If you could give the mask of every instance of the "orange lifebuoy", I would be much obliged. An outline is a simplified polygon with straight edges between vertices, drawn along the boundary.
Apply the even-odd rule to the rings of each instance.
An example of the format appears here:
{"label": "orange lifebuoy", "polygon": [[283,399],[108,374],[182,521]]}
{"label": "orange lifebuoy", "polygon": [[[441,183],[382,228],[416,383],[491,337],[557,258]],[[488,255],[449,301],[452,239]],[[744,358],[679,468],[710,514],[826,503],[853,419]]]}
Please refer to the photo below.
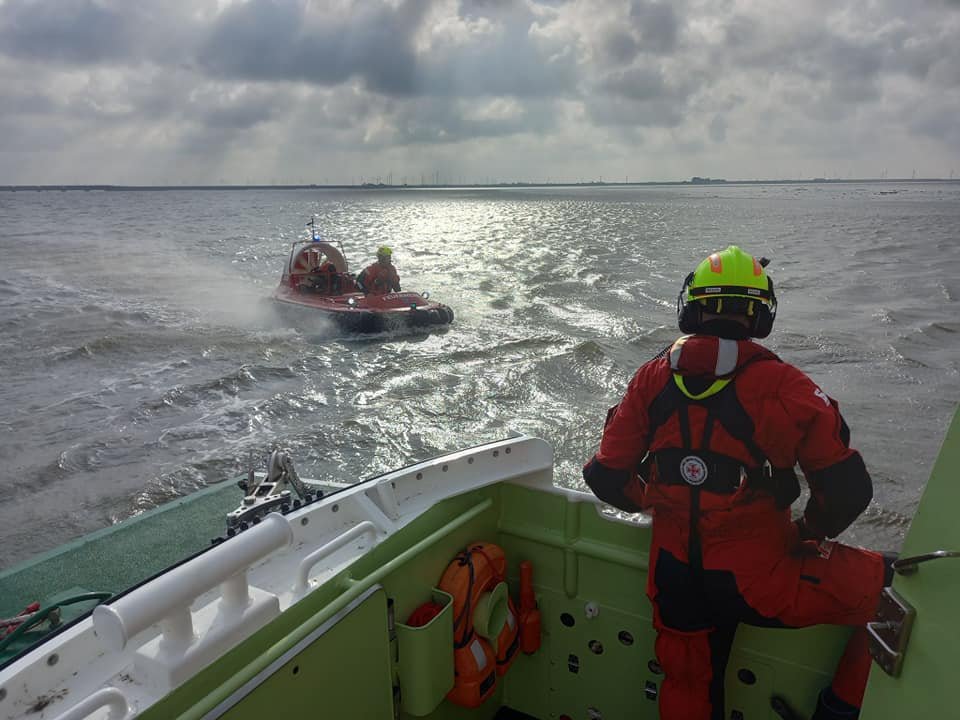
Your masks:
{"label": "orange lifebuoy", "polygon": [[[446,697],[453,703],[467,707],[478,707],[494,692],[498,676],[505,674],[516,657],[519,641],[518,614],[506,588],[505,578],[506,562],[503,550],[499,546],[489,543],[474,543],[458,554],[444,572],[438,587],[453,596],[455,684]],[[496,635],[496,651],[489,636]],[[476,622],[482,622],[486,627],[475,627]]]}

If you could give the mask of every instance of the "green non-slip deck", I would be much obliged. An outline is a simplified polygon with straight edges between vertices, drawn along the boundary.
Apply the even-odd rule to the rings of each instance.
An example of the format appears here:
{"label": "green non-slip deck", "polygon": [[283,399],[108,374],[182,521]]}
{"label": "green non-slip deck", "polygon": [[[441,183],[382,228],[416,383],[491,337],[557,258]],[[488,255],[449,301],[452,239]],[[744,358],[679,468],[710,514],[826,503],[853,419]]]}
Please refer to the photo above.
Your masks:
{"label": "green non-slip deck", "polygon": [[33,600],[43,602],[70,589],[82,588],[91,591],[120,592],[148,578],[175,563],[210,546],[212,538],[226,534],[226,513],[235,509],[244,495],[234,480],[219,483],[89,535],[31,559],[0,573],[0,617],[14,616]]}

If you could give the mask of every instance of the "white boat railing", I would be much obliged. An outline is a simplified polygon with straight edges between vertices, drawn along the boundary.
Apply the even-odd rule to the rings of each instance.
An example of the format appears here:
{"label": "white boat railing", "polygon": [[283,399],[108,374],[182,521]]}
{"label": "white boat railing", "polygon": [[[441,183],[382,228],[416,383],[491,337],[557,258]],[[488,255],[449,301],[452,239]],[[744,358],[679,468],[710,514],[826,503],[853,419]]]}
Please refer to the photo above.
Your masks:
{"label": "white boat railing", "polygon": [[250,566],[292,543],[293,532],[286,518],[278,513],[271,513],[256,526],[233,539],[170,571],[156,581],[136,589],[107,605],[100,605],[93,611],[93,622],[96,633],[111,650],[122,651],[133,637],[158,622],[165,627],[164,637],[169,648],[188,646],[193,638],[193,628],[189,606],[201,595],[221,585],[221,609],[239,615],[250,602],[250,589],[246,574]]}
{"label": "white boat railing", "polygon": [[[81,720],[90,717],[124,720],[137,715],[243,641],[371,549],[441,501],[505,480],[564,494],[572,492],[580,502],[592,497],[551,486],[553,451],[543,440],[519,437],[455,452],[412,465],[348,487],[285,515],[272,513],[255,525],[94,610],[92,617],[50,644],[23,657],[0,673],[0,699],[7,708],[33,704],[57,688],[70,691],[69,698],[78,701],[57,720]],[[417,553],[493,506],[487,498],[362,579],[346,574],[338,587],[342,595],[329,605],[329,610],[392,571]],[[118,690],[117,677],[128,683]]]}

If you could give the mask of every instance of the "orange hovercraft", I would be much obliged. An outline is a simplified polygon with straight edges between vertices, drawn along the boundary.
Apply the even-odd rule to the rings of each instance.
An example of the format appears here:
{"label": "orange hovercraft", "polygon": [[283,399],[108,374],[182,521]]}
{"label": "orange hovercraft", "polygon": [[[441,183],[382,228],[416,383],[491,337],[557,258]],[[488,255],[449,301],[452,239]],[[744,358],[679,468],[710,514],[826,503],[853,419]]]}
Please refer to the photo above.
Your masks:
{"label": "orange hovercraft", "polygon": [[397,328],[443,326],[453,322],[454,311],[446,305],[429,300],[429,292],[394,292],[383,294],[366,294],[357,285],[354,275],[350,274],[344,252],[321,238],[312,218],[307,225],[311,230],[311,239],[294,241],[279,284],[273,294],[273,300],[286,309],[304,309],[321,315],[333,321],[344,330],[359,332],[378,332]]}

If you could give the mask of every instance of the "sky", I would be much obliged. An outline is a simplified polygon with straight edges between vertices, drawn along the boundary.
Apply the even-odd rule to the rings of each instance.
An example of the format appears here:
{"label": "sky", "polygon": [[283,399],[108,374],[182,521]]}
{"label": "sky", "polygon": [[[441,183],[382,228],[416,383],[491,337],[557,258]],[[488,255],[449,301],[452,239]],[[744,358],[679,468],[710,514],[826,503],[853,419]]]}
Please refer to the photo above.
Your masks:
{"label": "sky", "polygon": [[730,179],[960,177],[960,0],[0,0],[0,184],[288,184],[680,181],[696,175]]}

